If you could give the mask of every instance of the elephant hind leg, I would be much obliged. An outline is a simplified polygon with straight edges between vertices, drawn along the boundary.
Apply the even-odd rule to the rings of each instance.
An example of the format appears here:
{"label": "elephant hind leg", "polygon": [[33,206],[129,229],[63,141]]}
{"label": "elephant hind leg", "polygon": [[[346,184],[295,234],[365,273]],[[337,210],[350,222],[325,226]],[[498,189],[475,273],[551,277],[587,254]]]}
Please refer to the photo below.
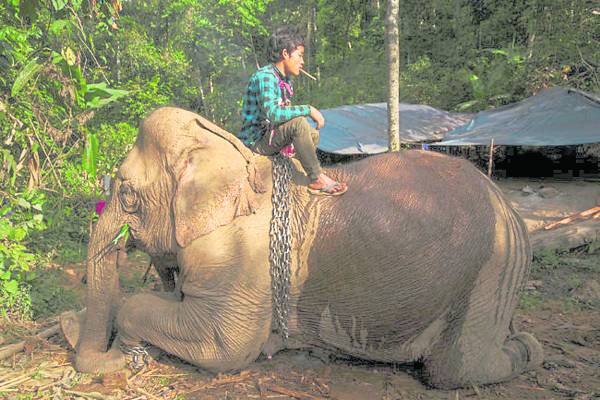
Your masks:
{"label": "elephant hind leg", "polygon": [[448,326],[441,338],[435,345],[425,363],[426,375],[433,386],[444,388],[452,388],[475,384],[488,384],[507,380],[540,365],[544,359],[541,344],[532,335],[525,333],[510,334],[509,328],[518,300],[520,292],[527,275],[531,257],[531,253],[524,224],[506,204],[497,191],[491,189],[490,197],[495,210],[495,234],[493,254],[481,266],[477,276],[471,284],[472,290],[466,294],[459,304],[455,304],[448,319]]}
{"label": "elephant hind leg", "polygon": [[443,357],[437,357],[425,362],[426,378],[433,387],[444,389],[451,389],[473,385],[479,385],[495,383],[509,380],[527,371],[537,367],[543,362],[543,351],[539,342],[531,334],[521,332],[507,338],[501,346],[491,346],[484,352],[477,354],[462,353],[455,348]]}

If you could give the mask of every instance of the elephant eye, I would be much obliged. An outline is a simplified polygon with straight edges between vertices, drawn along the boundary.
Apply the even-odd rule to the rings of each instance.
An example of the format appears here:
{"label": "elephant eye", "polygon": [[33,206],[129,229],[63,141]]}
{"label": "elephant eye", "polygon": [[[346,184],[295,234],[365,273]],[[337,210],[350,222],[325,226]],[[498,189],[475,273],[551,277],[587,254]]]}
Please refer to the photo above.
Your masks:
{"label": "elephant eye", "polygon": [[139,204],[139,198],[137,194],[130,185],[126,184],[122,184],[119,190],[119,199],[123,208],[126,212],[131,213],[137,211]]}

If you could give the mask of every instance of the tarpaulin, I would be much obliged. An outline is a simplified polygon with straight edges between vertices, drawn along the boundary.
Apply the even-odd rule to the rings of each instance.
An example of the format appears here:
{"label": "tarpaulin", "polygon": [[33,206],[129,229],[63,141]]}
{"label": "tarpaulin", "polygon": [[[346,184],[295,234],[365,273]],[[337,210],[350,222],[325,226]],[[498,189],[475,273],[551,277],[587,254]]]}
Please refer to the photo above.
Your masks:
{"label": "tarpaulin", "polygon": [[595,96],[571,89],[563,88],[554,88],[544,90],[537,95],[526,99],[520,102],[495,109],[478,113],[470,122],[447,133],[442,141],[431,146],[438,146],[489,145],[493,137],[495,145],[524,146],[561,146],[594,143],[600,142],[600,100]]}
{"label": "tarpaulin", "polygon": [[[325,152],[339,154],[374,154],[388,151],[388,136],[387,103],[375,103],[375,104],[349,105],[328,109],[321,110],[325,120],[325,125],[320,132],[320,141],[318,148]],[[441,140],[445,133],[465,123],[471,119],[471,114],[451,113],[423,105],[400,104],[400,141],[406,143],[429,142]]]}

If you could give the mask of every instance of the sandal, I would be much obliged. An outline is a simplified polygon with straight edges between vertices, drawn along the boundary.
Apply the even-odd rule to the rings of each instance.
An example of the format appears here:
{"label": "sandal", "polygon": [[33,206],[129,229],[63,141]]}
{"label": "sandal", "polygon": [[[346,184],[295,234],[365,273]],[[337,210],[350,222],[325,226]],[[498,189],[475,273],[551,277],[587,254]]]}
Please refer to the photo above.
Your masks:
{"label": "sandal", "polygon": [[[336,196],[344,194],[348,189],[348,187],[343,185],[339,182],[336,181],[326,186],[319,189],[315,189],[308,187],[308,192],[314,195],[331,196]],[[335,190],[341,188],[341,190]]]}

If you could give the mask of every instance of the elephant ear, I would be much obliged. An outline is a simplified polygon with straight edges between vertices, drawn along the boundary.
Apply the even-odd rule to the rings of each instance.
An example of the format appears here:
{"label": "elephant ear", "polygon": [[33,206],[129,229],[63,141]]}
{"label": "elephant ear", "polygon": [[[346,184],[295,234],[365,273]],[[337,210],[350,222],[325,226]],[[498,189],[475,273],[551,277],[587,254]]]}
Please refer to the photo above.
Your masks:
{"label": "elephant ear", "polygon": [[264,193],[266,190],[258,172],[258,169],[255,162],[255,156],[238,138],[210,121],[198,116],[197,115],[195,122],[201,127],[210,131],[219,136],[231,144],[242,156],[246,160],[247,164],[246,168],[248,173],[248,180],[255,193]]}
{"label": "elephant ear", "polygon": [[[177,186],[174,201],[175,234],[177,242],[181,247],[185,247],[198,237],[208,234],[217,228],[230,223],[236,217],[248,215],[255,212],[257,206],[255,193],[264,191],[255,170],[252,153],[250,152],[250,162],[244,155],[240,149],[229,144],[224,146],[210,146],[211,150],[203,145],[190,147],[176,171],[177,177]],[[196,119],[195,129],[214,131]],[[224,138],[232,144],[231,140],[240,141],[224,130],[232,138]],[[222,138],[222,134],[216,134]]]}

